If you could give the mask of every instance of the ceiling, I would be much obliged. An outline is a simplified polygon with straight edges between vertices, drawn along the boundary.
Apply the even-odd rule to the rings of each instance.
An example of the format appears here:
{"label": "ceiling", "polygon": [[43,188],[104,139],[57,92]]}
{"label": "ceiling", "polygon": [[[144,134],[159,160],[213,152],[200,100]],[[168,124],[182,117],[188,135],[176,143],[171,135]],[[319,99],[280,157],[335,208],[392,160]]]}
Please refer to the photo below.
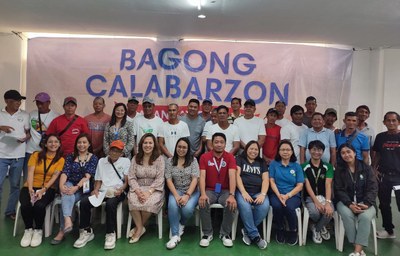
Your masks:
{"label": "ceiling", "polygon": [[[87,34],[125,36],[141,36],[156,37],[160,40],[177,40],[185,38],[248,40],[334,44],[344,45],[362,49],[384,47],[400,48],[400,0],[394,0],[208,0],[202,0],[203,4],[200,11],[191,3],[197,0],[0,0],[0,32],[33,32]],[[204,19],[196,18],[201,12],[208,17]]]}

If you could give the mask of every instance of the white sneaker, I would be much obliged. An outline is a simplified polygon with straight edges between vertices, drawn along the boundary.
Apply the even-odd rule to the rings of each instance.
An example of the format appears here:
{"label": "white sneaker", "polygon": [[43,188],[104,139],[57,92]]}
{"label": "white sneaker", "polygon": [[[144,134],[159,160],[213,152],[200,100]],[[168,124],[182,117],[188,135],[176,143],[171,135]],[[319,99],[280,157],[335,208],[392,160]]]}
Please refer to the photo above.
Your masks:
{"label": "white sneaker", "polygon": [[108,250],[110,249],[114,249],[115,247],[116,237],[115,233],[108,233],[107,235],[106,233],[105,240],[104,249]]}
{"label": "white sneaker", "polygon": [[170,239],[171,240],[167,242],[166,247],[168,249],[174,249],[180,241],[181,240],[179,236],[174,236]]}
{"label": "white sneaker", "polygon": [[224,236],[220,235],[220,239],[222,240],[224,246],[227,247],[231,247],[233,246],[233,242],[231,238],[229,237],[231,236],[226,235]]}
{"label": "white sneaker", "polygon": [[25,231],[20,243],[21,247],[28,247],[31,243],[32,238],[33,234],[33,229],[31,228],[29,229],[25,229]]}
{"label": "white sneaker", "polygon": [[312,226],[311,228],[312,234],[312,238],[314,243],[319,244],[323,243],[322,242],[321,233],[316,231],[316,230],[315,226]]}
{"label": "white sneaker", "polygon": [[39,246],[42,242],[43,233],[41,229],[39,230],[40,229],[35,229],[33,232],[32,239],[30,245],[31,247],[35,247]]}
{"label": "white sneaker", "polygon": [[330,234],[328,230],[327,231],[326,227],[323,227],[320,232],[322,239],[327,240],[331,239],[330,238]]}
{"label": "white sneaker", "polygon": [[210,243],[213,239],[213,236],[211,235],[209,236],[203,236],[199,244],[200,244],[201,247],[208,247]]}
{"label": "white sneaker", "polygon": [[179,236],[182,236],[184,233],[185,225],[183,225],[179,223]]}
{"label": "white sneaker", "polygon": [[241,231],[243,238],[242,236],[242,241],[247,245],[249,246],[251,243],[251,239],[249,238],[247,233],[245,229],[243,228],[242,227]]}
{"label": "white sneaker", "polygon": [[384,239],[392,239],[396,238],[396,236],[393,231],[393,234],[389,234],[386,230],[380,230],[382,231],[378,231],[376,232],[377,238]]}
{"label": "white sneaker", "polygon": [[75,242],[73,246],[76,248],[80,248],[84,247],[87,243],[88,242],[94,239],[94,236],[93,231],[91,228],[91,232],[89,232],[83,229],[84,230],[81,230],[79,237]]}

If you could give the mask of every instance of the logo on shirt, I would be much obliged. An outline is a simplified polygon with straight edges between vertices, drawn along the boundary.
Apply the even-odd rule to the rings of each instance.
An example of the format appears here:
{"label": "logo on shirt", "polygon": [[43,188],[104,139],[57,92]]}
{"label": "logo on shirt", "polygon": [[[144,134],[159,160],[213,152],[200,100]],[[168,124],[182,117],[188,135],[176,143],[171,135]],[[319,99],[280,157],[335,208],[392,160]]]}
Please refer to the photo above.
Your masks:
{"label": "logo on shirt", "polygon": [[359,177],[360,177],[360,180],[364,180],[364,177],[361,173]]}
{"label": "logo on shirt", "polygon": [[296,176],[296,174],[295,170],[291,169],[293,170],[290,170],[290,174],[293,176]]}
{"label": "logo on shirt", "polygon": [[74,128],[73,130],[72,128],[71,134],[76,135],[80,133],[79,129]]}

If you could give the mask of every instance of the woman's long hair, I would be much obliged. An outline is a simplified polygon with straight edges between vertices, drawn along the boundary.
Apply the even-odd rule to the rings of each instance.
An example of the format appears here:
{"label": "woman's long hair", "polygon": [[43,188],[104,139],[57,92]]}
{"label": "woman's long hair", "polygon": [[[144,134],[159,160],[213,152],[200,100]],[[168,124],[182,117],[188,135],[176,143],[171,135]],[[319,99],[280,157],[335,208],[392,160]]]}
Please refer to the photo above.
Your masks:
{"label": "woman's long hair", "polygon": [[[338,167],[342,167],[339,169],[342,169],[347,170],[348,166],[348,165],[343,159],[341,155],[341,150],[346,147],[353,151],[356,155],[356,150],[352,144],[348,143],[343,143],[345,144],[340,145],[337,152],[338,156],[338,160],[337,163]],[[355,159],[357,163],[357,159],[355,155]]]}
{"label": "woman's long hair", "polygon": [[121,107],[119,106],[123,106],[123,107],[125,111],[125,113],[121,121],[121,126],[122,128],[125,124],[127,120],[127,108],[125,104],[123,103],[116,103],[113,109],[111,118],[110,123],[109,122],[110,127],[116,124],[116,117],[115,112],[116,108]]}
{"label": "woman's long hair", "polygon": [[79,156],[79,152],[77,148],[78,141],[79,139],[84,137],[88,139],[89,145],[88,152],[93,153],[92,143],[90,137],[89,138],[89,134],[86,133],[83,133],[79,134],[75,141],[74,147],[73,158],[74,159],[75,159]]}
{"label": "woman's long hair", "polygon": [[56,162],[61,158],[63,154],[61,149],[61,140],[58,135],[54,134],[48,134],[44,140],[44,145],[43,149],[39,152],[38,157],[38,164],[41,164],[43,160],[47,159],[46,155],[48,151],[47,148],[47,144],[48,140],[52,137],[54,137],[59,141],[60,145],[60,147],[57,149],[56,154],[53,160],[55,162]]}
{"label": "woman's long hair", "polygon": [[178,159],[179,157],[177,151],[178,142],[183,141],[187,144],[188,149],[185,156],[185,161],[183,167],[185,167],[185,168],[190,166],[193,160],[193,155],[191,154],[190,145],[189,139],[187,137],[183,137],[179,139],[178,140],[175,146],[174,154],[172,158],[172,166],[177,166],[178,164]]}
{"label": "woman's long hair", "polygon": [[[257,141],[253,140],[252,140],[248,142],[245,147],[243,152],[242,152],[240,156],[245,159],[247,160],[248,158],[247,159],[247,154],[248,150],[251,145],[256,144],[259,152],[260,154],[260,147]],[[260,163],[264,161],[260,156],[259,153],[255,159],[255,161],[260,162]]]}
{"label": "woman's long hair", "polygon": [[280,162],[282,159],[282,158],[279,153],[280,151],[281,146],[285,144],[289,145],[292,151],[292,154],[289,161],[292,162],[296,162],[297,160],[297,156],[296,158],[295,153],[292,143],[288,140],[282,140],[279,144],[276,156],[275,155],[275,160]]}
{"label": "woman's long hair", "polygon": [[157,141],[155,137],[152,133],[147,133],[143,135],[139,142],[138,149],[138,153],[135,157],[135,160],[137,164],[143,165],[143,159],[144,155],[143,146],[144,140],[149,137],[152,138],[154,145],[154,147],[151,155],[149,161],[149,165],[152,165],[153,163],[161,154]]}

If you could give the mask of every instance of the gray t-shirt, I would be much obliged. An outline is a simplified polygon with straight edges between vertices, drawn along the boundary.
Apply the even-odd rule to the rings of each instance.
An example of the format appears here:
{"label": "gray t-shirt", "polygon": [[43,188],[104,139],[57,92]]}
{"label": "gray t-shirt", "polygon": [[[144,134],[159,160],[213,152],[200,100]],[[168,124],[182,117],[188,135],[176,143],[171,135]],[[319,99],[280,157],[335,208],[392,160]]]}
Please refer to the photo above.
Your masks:
{"label": "gray t-shirt", "polygon": [[172,158],[169,158],[166,163],[165,176],[166,180],[171,178],[174,185],[176,189],[182,192],[186,192],[189,189],[191,181],[192,181],[192,177],[196,177],[198,178],[200,173],[199,168],[198,162],[197,162],[196,158],[194,158],[190,166],[189,166],[185,168],[181,168],[176,166],[172,166]]}
{"label": "gray t-shirt", "polygon": [[184,122],[188,125],[190,133],[189,139],[190,143],[191,151],[192,154],[198,150],[200,146],[201,140],[201,138],[203,131],[205,123],[204,119],[200,116],[196,116],[198,117],[194,119],[190,119],[187,115],[180,118],[180,120]]}

